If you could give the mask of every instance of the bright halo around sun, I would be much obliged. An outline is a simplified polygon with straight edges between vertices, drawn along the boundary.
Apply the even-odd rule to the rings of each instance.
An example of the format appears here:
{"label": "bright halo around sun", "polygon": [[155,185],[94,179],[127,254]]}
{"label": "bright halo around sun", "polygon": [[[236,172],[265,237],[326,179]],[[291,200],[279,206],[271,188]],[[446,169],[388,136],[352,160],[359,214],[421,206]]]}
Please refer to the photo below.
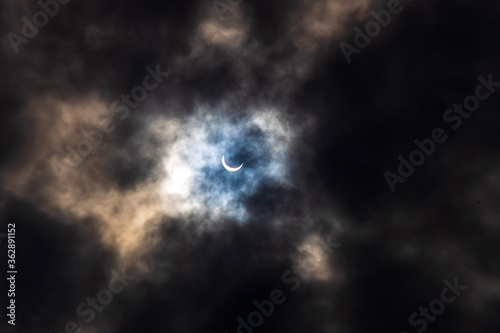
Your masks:
{"label": "bright halo around sun", "polygon": [[289,152],[294,136],[285,124],[286,119],[275,109],[258,112],[253,112],[236,120],[227,118],[221,114],[210,114],[200,110],[195,117],[184,120],[166,120],[152,125],[164,141],[169,143],[162,159],[164,174],[161,187],[161,196],[169,215],[176,217],[210,217],[211,220],[224,218],[233,219],[243,222],[248,218],[246,207],[246,200],[254,195],[259,187],[271,183],[286,186],[290,185],[289,168]]}

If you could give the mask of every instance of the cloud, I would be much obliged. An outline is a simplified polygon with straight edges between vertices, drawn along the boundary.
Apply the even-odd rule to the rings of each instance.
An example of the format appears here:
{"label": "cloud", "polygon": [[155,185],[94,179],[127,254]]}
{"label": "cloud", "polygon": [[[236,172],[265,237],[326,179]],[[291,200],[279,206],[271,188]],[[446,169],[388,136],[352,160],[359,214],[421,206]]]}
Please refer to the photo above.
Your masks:
{"label": "cloud", "polygon": [[339,39],[345,35],[349,29],[349,24],[356,20],[361,20],[366,18],[369,10],[373,6],[373,2],[368,0],[357,0],[353,1],[343,0],[301,0],[289,18],[289,32],[293,41],[295,46],[299,49],[309,51],[314,50],[323,43],[329,42],[335,39]]}
{"label": "cloud", "polygon": [[[497,5],[472,7],[464,1],[413,2],[348,66],[338,46],[339,42],[352,39],[354,26],[364,26],[370,10],[385,7],[385,2],[308,0],[252,3],[244,0],[226,21],[220,21],[211,3],[158,1],[109,3],[95,2],[69,2],[16,56],[4,37],[0,66],[2,118],[0,125],[0,205],[3,234],[7,223],[18,224],[19,290],[19,327],[3,328],[7,332],[61,331],[69,320],[81,320],[75,310],[79,303],[108,285],[113,270],[125,269],[138,278],[89,325],[81,324],[82,332],[133,332],[167,330],[171,332],[236,332],[238,316],[247,317],[255,308],[252,301],[268,299],[271,291],[280,288],[288,300],[258,329],[263,332],[378,332],[412,330],[407,317],[439,295],[443,280],[456,277],[470,288],[428,329],[445,332],[498,331],[495,310],[498,304],[496,260],[498,221],[498,95],[492,95],[393,195],[388,188],[382,172],[393,167],[399,153],[414,150],[413,139],[422,139],[442,123],[443,112],[475,90],[477,76],[498,72],[498,50],[493,32],[498,30]],[[101,143],[60,182],[50,165],[53,160],[68,162],[66,146],[75,148],[85,137],[82,131],[99,126],[104,117],[111,117],[115,130],[104,135]],[[123,120],[110,109],[113,101],[143,82],[146,67],[157,64],[172,74]],[[310,265],[309,255],[318,256],[311,273],[293,294],[281,276],[295,265]],[[3,30],[11,31],[36,5],[5,3]],[[316,240],[330,237],[342,245],[329,257],[318,255]],[[229,173],[221,167],[222,154],[230,165],[245,164],[238,173]]]}

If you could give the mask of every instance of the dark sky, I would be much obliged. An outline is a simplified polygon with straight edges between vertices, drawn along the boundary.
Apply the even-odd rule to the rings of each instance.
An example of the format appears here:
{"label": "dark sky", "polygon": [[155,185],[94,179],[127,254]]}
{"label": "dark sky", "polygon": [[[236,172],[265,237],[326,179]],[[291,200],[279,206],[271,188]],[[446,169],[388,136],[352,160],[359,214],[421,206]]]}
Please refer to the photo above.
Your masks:
{"label": "dark sky", "polygon": [[[500,3],[496,1],[374,1],[366,0],[222,1],[48,1],[47,16],[36,1],[0,0],[2,37],[0,45],[0,162],[1,332],[78,332],[82,333],[177,332],[241,333],[290,332],[333,333],[500,332],[500,292],[500,154]],[[7,243],[8,223],[16,223],[16,326],[8,324]],[[244,166],[237,172],[228,172],[221,164],[222,155],[230,167]],[[374,15],[386,22],[375,26]],[[98,298],[94,309],[87,299]]]}

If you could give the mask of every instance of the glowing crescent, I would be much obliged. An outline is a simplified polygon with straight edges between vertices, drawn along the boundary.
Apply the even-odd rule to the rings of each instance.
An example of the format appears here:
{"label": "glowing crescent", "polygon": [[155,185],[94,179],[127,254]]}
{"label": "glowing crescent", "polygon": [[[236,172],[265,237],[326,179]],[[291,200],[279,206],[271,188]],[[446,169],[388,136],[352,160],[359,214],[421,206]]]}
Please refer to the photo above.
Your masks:
{"label": "glowing crescent", "polygon": [[243,165],[243,163],[238,167],[237,168],[229,167],[226,163],[224,158],[224,154],[222,157],[222,163],[225,169],[231,172],[235,172],[241,169]]}

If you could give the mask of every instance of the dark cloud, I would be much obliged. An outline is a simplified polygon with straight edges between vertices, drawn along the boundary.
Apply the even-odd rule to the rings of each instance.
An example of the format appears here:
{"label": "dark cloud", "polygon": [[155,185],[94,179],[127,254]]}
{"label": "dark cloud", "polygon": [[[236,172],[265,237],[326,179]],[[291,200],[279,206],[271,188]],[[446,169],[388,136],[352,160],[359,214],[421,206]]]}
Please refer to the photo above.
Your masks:
{"label": "dark cloud", "polygon": [[[347,63],[340,46],[343,41],[354,45],[355,27],[363,28],[372,19],[370,11],[388,8],[384,1],[307,0],[256,4],[243,0],[221,21],[212,3],[159,1],[107,3],[73,1],[59,7],[59,12],[16,54],[6,36],[10,31],[21,34],[21,16],[31,17],[39,8],[35,2],[2,3],[0,73],[2,121],[0,125],[1,233],[7,233],[7,223],[16,223],[17,307],[15,328],[3,317],[0,325],[5,332],[62,332],[67,322],[76,321],[82,332],[236,332],[239,316],[246,320],[258,302],[270,299],[272,290],[279,289],[287,299],[253,332],[416,332],[423,324],[410,326],[409,316],[432,303],[455,277],[468,288],[427,326],[428,332],[497,332],[500,289],[499,271],[495,261],[500,220],[498,155],[499,91],[494,92],[455,130],[442,118],[446,110],[474,95],[480,76],[500,82],[497,38],[499,5],[493,1],[473,5],[465,1],[401,2],[404,9]],[[414,140],[428,139],[435,128],[442,128],[448,138],[392,192],[383,174],[388,171],[398,174],[399,154],[406,158],[417,148]],[[118,271],[136,277],[88,324],[75,312],[78,305],[107,287]],[[112,102],[142,87],[146,74],[158,65],[161,71],[170,73],[123,117],[125,111],[113,112]],[[97,128],[103,137],[88,156],[71,155],[87,137],[81,132]],[[219,162],[224,154],[229,165],[245,164],[240,173],[225,172]],[[320,249],[329,236],[342,245],[330,253]],[[65,165],[64,182],[54,172],[54,161]],[[115,128],[105,134],[103,119]],[[2,252],[6,253],[6,241],[0,237]],[[4,279],[2,293],[8,289]]]}

